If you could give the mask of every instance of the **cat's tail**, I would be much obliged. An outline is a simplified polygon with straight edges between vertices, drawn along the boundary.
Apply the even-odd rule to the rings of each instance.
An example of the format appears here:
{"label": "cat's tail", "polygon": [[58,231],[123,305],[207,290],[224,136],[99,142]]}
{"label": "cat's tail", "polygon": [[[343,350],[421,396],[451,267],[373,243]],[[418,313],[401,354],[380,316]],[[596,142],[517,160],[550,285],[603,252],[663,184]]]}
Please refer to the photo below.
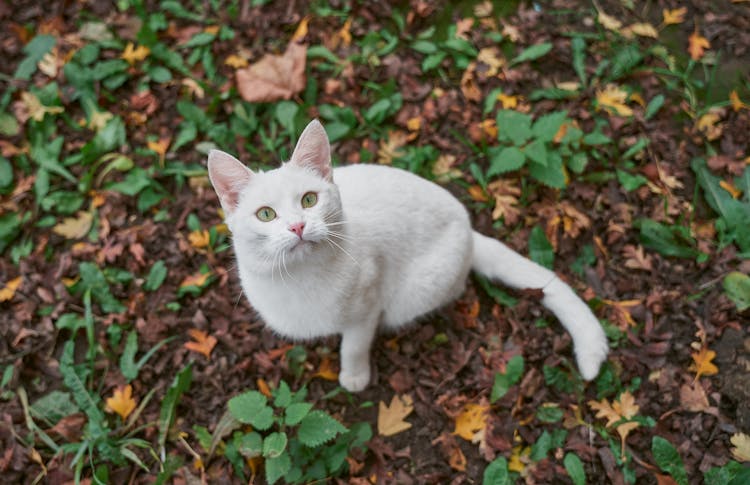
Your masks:
{"label": "cat's tail", "polygon": [[587,305],[575,293],[573,289],[556,276],[553,272],[522,256],[495,239],[487,237],[474,231],[473,236],[473,270],[489,278],[515,289],[534,288],[542,289],[544,294],[542,304],[554,313],[572,337],[579,371],[585,380],[592,380],[597,376],[601,364],[605,361],[608,351],[607,338],[599,322]]}

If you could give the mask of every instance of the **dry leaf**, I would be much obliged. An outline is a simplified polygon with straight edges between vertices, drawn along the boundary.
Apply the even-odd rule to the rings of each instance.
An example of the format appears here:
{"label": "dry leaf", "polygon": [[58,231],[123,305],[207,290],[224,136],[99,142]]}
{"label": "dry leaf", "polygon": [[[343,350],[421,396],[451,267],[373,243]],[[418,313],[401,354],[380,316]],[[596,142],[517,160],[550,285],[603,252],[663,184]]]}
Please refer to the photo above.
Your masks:
{"label": "dry leaf", "polygon": [[210,271],[205,273],[199,273],[192,275],[188,276],[184,279],[180,285],[180,288],[191,286],[196,286],[201,287],[206,284],[207,280],[211,275]]}
{"label": "dry leaf", "polygon": [[630,312],[629,308],[640,305],[642,300],[633,299],[631,300],[618,301],[603,299],[602,302],[612,308],[612,318],[621,330],[626,330],[629,326],[636,327],[637,323],[633,318]]}
{"label": "dry leaf", "polygon": [[735,446],[731,449],[732,454],[738,461],[743,462],[750,462],[750,438],[747,434],[741,433],[736,433],[730,438],[730,442]]}
{"label": "dry leaf", "polygon": [[208,230],[196,230],[189,233],[188,238],[191,245],[195,248],[199,249],[204,248],[208,246],[210,242],[210,235]]}
{"label": "dry leaf", "polygon": [[477,432],[486,428],[489,406],[483,404],[467,403],[461,413],[455,418],[455,428],[453,433],[469,441],[473,440]]}
{"label": "dry leaf", "polygon": [[719,186],[730,194],[734,199],[738,199],[742,194],[742,190],[737,188],[730,182],[723,180],[719,181]]}
{"label": "dry leaf", "polygon": [[699,118],[696,124],[696,128],[710,141],[718,139],[722,134],[724,125],[722,123],[718,123],[720,120],[723,112],[719,110],[710,110]]}
{"label": "dry leaf", "polygon": [[691,353],[691,356],[694,362],[689,368],[689,370],[696,372],[695,380],[699,379],[703,375],[707,376],[716,375],[719,371],[718,367],[711,362],[716,356],[716,352],[703,345],[698,352]]}
{"label": "dry leaf", "polygon": [[406,394],[401,396],[394,395],[389,406],[382,401],[379,403],[378,422],[377,421],[378,434],[384,436],[390,436],[411,428],[412,424],[404,420],[413,410],[413,401],[410,395]]}
{"label": "dry leaf", "polygon": [[652,262],[652,258],[650,255],[646,255],[644,249],[641,245],[636,246],[632,245],[625,245],[621,254],[626,258],[624,265],[628,268],[633,269],[639,269],[649,271],[653,270]]}
{"label": "dry leaf", "polygon": [[480,185],[476,184],[468,187],[468,192],[470,196],[474,201],[481,202],[487,202],[488,198],[483,188]]}
{"label": "dry leaf", "polygon": [[217,342],[217,339],[213,336],[209,335],[205,332],[197,329],[191,329],[187,332],[194,341],[185,342],[183,346],[189,350],[203,354],[206,358],[210,358],[211,353]]}
{"label": "dry leaf", "polygon": [[[597,411],[596,417],[607,419],[606,427],[610,427],[621,420],[629,420],[636,416],[639,410],[639,406],[635,402],[633,395],[628,391],[624,391],[612,404],[605,398],[600,401],[588,400],[588,404],[591,409]],[[621,446],[622,454],[624,457],[624,452],[625,442],[629,433],[640,425],[637,421],[630,421],[618,425],[616,429],[621,438]]]}
{"label": "dry leaf", "polygon": [[464,96],[467,100],[477,102],[481,100],[482,96],[481,91],[477,85],[475,78],[476,62],[472,61],[463,73],[460,83],[461,90]]}
{"label": "dry leaf", "polygon": [[609,30],[618,31],[622,26],[622,22],[611,16],[607,14],[602,11],[598,11],[597,21],[604,27]]}
{"label": "dry leaf", "polygon": [[688,411],[693,412],[701,412],[707,409],[709,406],[708,398],[704,389],[700,382],[694,382],[690,384],[683,384],[680,388],[680,401],[683,408]]}
{"label": "dry leaf", "polygon": [[53,227],[53,232],[68,239],[78,239],[84,237],[90,231],[93,221],[93,216],[91,212],[83,211],[79,211],[76,217],[68,217]]}
{"label": "dry leaf", "polygon": [[491,77],[497,75],[501,67],[505,64],[505,60],[502,55],[498,47],[493,46],[482,48],[477,55],[477,61],[478,61],[488,66],[488,70],[486,72],[486,76]]}
{"label": "dry leaf", "polygon": [[531,447],[525,447],[520,445],[513,447],[511,455],[508,461],[508,470],[518,473],[523,473],[526,467],[526,463],[528,462],[528,458],[531,452]]}
{"label": "dry leaf", "polygon": [[150,49],[148,47],[141,45],[136,48],[132,42],[129,42],[120,57],[131,65],[132,67],[136,62],[144,60],[150,53]]}
{"label": "dry leaf", "polygon": [[268,398],[272,398],[272,393],[267,383],[264,379],[260,378],[259,377],[256,381],[257,386],[260,393],[264,395]]}
{"label": "dry leaf", "polygon": [[706,49],[710,48],[710,43],[704,36],[703,38],[696,29],[690,36],[688,40],[688,52],[691,58],[696,61],[702,58],[704,54]]}
{"label": "dry leaf", "polygon": [[305,71],[307,46],[291,41],[283,55],[266,54],[260,61],[236,72],[237,83],[239,92],[243,99],[249,102],[268,102],[283,99],[289,99],[303,90],[306,85]]}
{"label": "dry leaf", "polygon": [[505,225],[510,226],[514,226],[519,220],[521,213],[519,206],[518,198],[521,194],[521,190],[519,186],[512,181],[503,179],[498,179],[488,184],[487,191],[494,197],[495,205],[492,214],[492,220],[504,219]]}
{"label": "dry leaf", "polygon": [[231,54],[225,59],[224,64],[233,68],[236,69],[247,67],[248,63],[247,59],[246,59],[235,54]]}
{"label": "dry leaf", "polygon": [[303,39],[308,33],[308,24],[311,17],[312,16],[308,15],[303,18],[300,22],[291,39],[291,42],[297,42]]}
{"label": "dry leaf", "polygon": [[338,380],[338,373],[333,367],[330,359],[327,355],[322,358],[317,372],[312,377],[318,377],[334,382]]}
{"label": "dry leaf", "polygon": [[116,413],[124,420],[129,416],[136,407],[136,403],[132,396],[132,386],[129,384],[123,387],[119,387],[115,389],[112,396],[106,400],[107,411]]}
{"label": "dry leaf", "polygon": [[113,113],[106,111],[102,111],[94,110],[92,113],[87,125],[89,129],[95,130],[97,132],[101,131],[113,117]]}
{"label": "dry leaf", "polygon": [[679,24],[684,22],[687,11],[687,7],[683,7],[675,9],[663,9],[663,25]]}
{"label": "dry leaf", "polygon": [[631,38],[635,35],[643,37],[648,37],[656,39],[658,38],[658,33],[655,27],[648,23],[642,22],[638,22],[640,23],[635,23],[627,27],[621,31],[622,35],[627,38]]}
{"label": "dry leaf", "polygon": [[745,109],[749,109],[750,105],[746,104],[740,99],[738,94],[736,90],[732,90],[729,96],[729,100],[734,111],[739,111],[744,108]]}
{"label": "dry leaf", "polygon": [[596,101],[597,99],[597,109],[610,108],[607,110],[621,116],[631,116],[633,113],[632,109],[625,104],[628,97],[628,93],[614,84],[608,84],[604,90],[597,90]]}
{"label": "dry leaf", "polygon": [[22,276],[19,276],[6,282],[6,283],[2,289],[0,289],[0,302],[8,301],[12,299],[16,291],[21,285],[23,280]]}
{"label": "dry leaf", "polygon": [[405,132],[398,130],[388,132],[388,138],[384,140],[380,140],[380,145],[377,154],[377,160],[379,164],[388,165],[392,163],[393,159],[401,157],[405,154],[401,149],[409,140],[411,138]]}
{"label": "dry leaf", "polygon": [[454,167],[456,160],[455,156],[447,154],[441,154],[434,163],[432,168],[432,172],[438,182],[444,183],[454,178],[458,178],[462,176],[461,170]]}
{"label": "dry leaf", "polygon": [[147,148],[155,152],[159,155],[159,161],[161,166],[165,165],[164,164],[165,158],[166,153],[171,141],[171,137],[164,137],[156,141],[151,141],[147,142]]}
{"label": "dry leaf", "polygon": [[497,94],[497,99],[501,104],[504,109],[516,109],[518,105],[519,96],[513,95],[507,95],[503,93]]}
{"label": "dry leaf", "polygon": [[414,117],[410,118],[406,121],[406,126],[409,131],[419,131],[421,127],[421,119],[418,115]]}
{"label": "dry leaf", "polygon": [[24,124],[30,117],[36,121],[41,122],[46,114],[58,114],[64,112],[64,108],[60,106],[46,106],[42,104],[38,97],[31,93],[27,92],[22,92],[19,106],[21,111],[16,113],[19,123]]}

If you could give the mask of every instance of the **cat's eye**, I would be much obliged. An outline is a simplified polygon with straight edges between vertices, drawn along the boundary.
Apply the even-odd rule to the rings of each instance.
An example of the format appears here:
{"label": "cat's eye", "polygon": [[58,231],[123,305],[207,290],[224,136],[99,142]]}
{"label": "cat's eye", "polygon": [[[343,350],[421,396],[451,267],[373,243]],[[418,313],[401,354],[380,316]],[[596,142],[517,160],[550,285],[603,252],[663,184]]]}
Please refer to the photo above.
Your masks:
{"label": "cat's eye", "polygon": [[276,214],[274,210],[268,206],[264,206],[259,209],[256,213],[256,217],[263,222],[270,222],[276,218]]}
{"label": "cat's eye", "polygon": [[318,200],[318,195],[314,192],[308,192],[303,195],[301,200],[301,204],[303,208],[308,208],[312,207],[316,204]]}

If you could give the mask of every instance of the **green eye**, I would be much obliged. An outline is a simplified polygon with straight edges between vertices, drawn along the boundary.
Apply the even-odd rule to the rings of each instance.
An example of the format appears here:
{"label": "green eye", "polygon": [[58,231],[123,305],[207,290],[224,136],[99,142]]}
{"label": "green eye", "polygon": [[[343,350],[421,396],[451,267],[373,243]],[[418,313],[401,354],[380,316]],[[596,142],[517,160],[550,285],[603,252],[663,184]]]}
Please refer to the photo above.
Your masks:
{"label": "green eye", "polygon": [[316,204],[318,200],[318,195],[314,192],[308,192],[303,195],[301,200],[301,204],[303,208],[308,208],[312,207]]}
{"label": "green eye", "polygon": [[259,209],[256,213],[256,217],[263,222],[267,222],[271,221],[276,218],[276,214],[274,210],[270,207],[264,206]]}

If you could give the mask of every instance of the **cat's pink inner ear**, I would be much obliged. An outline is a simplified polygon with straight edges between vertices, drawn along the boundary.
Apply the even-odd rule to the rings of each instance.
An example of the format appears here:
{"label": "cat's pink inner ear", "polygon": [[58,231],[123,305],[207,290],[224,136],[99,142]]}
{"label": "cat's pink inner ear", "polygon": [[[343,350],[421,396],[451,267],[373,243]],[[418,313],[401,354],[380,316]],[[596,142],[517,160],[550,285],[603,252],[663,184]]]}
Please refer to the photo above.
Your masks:
{"label": "cat's pink inner ear", "polygon": [[247,167],[234,157],[220,150],[211,150],[208,156],[207,167],[208,165],[209,178],[218,196],[225,213],[228,214],[235,210],[238,206],[240,194],[247,185],[252,177],[252,173]]}
{"label": "cat's pink inner ear", "polygon": [[317,120],[313,120],[307,126],[300,136],[289,163],[305,168],[311,169],[319,174],[321,177],[330,182],[332,181],[332,171],[329,139],[321,123]]}

